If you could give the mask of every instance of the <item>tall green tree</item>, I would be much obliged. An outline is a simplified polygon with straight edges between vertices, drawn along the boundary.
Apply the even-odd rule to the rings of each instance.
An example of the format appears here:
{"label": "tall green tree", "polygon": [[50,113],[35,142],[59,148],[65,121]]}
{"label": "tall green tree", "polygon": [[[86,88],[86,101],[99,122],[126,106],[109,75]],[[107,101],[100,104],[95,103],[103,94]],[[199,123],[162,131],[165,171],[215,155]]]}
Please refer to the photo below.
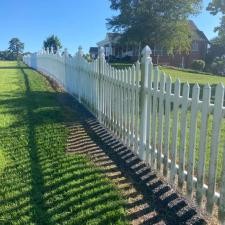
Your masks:
{"label": "tall green tree", "polygon": [[157,47],[164,48],[170,54],[177,52],[189,52],[191,45],[191,32],[189,28],[188,19],[189,16],[200,12],[202,5],[202,0],[190,0],[188,1],[174,0],[115,0],[111,0],[111,9],[119,12],[118,15],[107,19],[108,28],[123,34],[121,41],[125,41],[137,43],[142,47],[146,44],[149,44],[152,48]]}
{"label": "tall green tree", "polygon": [[220,57],[224,55],[225,53],[225,43],[220,39],[222,38],[216,37],[214,38],[210,41],[210,47],[208,51],[208,53],[206,59],[206,70],[207,68],[210,72],[211,65],[216,57]]}
{"label": "tall green tree", "polygon": [[12,55],[14,55],[18,58],[21,53],[22,55],[22,53],[24,49],[24,43],[23,43],[18,39],[20,38],[13,38],[9,41],[9,45],[8,49]]}
{"label": "tall green tree", "polygon": [[62,47],[61,43],[59,39],[56,35],[52,35],[47,38],[46,39],[43,43],[43,46],[45,50],[53,48],[54,52],[55,52],[60,49],[62,48]]}
{"label": "tall green tree", "polygon": [[[209,4],[207,8],[208,11],[213,15],[221,14],[221,18],[219,26],[215,27],[214,31],[217,32],[217,37],[211,40],[211,44],[207,58],[206,63],[207,63],[207,67],[213,70],[213,72],[215,72],[216,64],[217,66],[218,62],[222,62],[225,59],[223,59],[219,61],[218,59],[221,59],[222,56],[225,55],[225,2],[221,0],[212,0]],[[222,65],[221,63],[219,64]]]}
{"label": "tall green tree", "polygon": [[214,31],[217,32],[218,32],[218,38],[221,43],[221,45],[224,45],[225,47],[225,1],[223,0],[212,0],[212,2],[210,2],[207,8],[207,9],[212,15],[216,15],[220,13],[222,14],[220,24],[219,26],[215,27]]}

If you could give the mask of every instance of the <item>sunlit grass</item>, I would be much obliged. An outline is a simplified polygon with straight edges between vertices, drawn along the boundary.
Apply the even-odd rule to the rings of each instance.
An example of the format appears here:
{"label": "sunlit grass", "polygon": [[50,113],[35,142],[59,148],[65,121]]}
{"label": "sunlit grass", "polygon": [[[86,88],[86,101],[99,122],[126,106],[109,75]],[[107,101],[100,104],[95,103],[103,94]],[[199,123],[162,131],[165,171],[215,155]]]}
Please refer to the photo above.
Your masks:
{"label": "sunlit grass", "polygon": [[192,84],[198,83],[199,84],[208,84],[206,83],[213,84],[217,84],[221,82],[221,83],[225,84],[225,77],[213,75],[203,74],[193,72],[183,71],[165,67],[160,67],[160,69],[166,73],[166,74],[171,76],[171,77],[174,82],[177,78],[178,79],[183,83],[188,82]]}
{"label": "sunlit grass", "polygon": [[7,67],[14,66],[18,66],[18,62],[16,61],[0,61],[0,67]]}

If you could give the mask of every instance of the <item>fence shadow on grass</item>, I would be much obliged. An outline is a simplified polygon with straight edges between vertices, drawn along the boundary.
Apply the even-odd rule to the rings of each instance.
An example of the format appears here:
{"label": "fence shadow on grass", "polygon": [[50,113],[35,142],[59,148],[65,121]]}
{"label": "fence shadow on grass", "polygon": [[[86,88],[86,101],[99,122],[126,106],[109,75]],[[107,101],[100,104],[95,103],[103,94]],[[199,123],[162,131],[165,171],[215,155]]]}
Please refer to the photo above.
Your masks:
{"label": "fence shadow on grass", "polygon": [[[63,99],[64,104],[68,104],[78,113],[79,122],[74,124],[72,123],[69,124],[70,130],[70,137],[67,150],[70,153],[77,153],[87,155],[98,165],[102,168],[110,179],[122,186],[123,186],[123,182],[132,181],[136,192],[126,193],[123,187],[120,190],[125,193],[127,199],[134,199],[134,202],[127,202],[127,209],[129,213],[129,221],[133,223],[142,224],[156,224],[154,223],[181,224],[188,223],[205,224],[205,222],[189,204],[186,200],[180,197],[169,185],[158,178],[155,172],[136,156],[132,151],[128,149],[108,131],[81,105],[75,100],[70,97],[67,97]],[[143,195],[140,199],[137,197],[137,191]],[[123,172],[115,175],[113,174],[119,171]],[[122,178],[122,182],[117,180]]]}
{"label": "fence shadow on grass", "polygon": [[0,69],[27,69],[27,67],[26,66],[20,67],[22,66],[0,66]]}
{"label": "fence shadow on grass", "polygon": [[27,75],[24,71],[22,68],[21,70],[23,74],[26,89],[25,96],[27,99],[27,108],[26,106],[27,111],[28,133],[28,143],[30,160],[31,172],[31,192],[30,199],[32,207],[35,212],[36,218],[35,217],[33,221],[38,220],[40,224],[50,224],[50,219],[45,209],[45,204],[43,196],[43,192],[44,182],[42,169],[39,161],[37,145],[36,140],[35,127],[34,120],[35,122],[34,108],[31,91],[29,80]]}

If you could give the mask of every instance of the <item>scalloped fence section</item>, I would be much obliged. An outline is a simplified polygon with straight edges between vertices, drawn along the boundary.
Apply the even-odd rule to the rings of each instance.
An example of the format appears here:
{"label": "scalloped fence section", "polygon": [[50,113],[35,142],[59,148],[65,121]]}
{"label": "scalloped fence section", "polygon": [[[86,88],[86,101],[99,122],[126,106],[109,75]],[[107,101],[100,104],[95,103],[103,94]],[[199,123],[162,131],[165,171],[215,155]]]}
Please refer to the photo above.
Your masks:
{"label": "scalloped fence section", "polygon": [[81,47],[74,57],[70,56],[66,49],[62,55],[51,50],[28,55],[23,58],[24,63],[57,81],[69,93],[73,96],[97,117],[99,121],[145,162],[162,174],[173,184],[186,193],[190,197],[194,197],[199,206],[206,207],[207,211],[212,213],[216,205],[220,221],[225,222],[225,150],[224,146],[225,138],[225,116],[224,95],[225,89],[222,83],[215,86],[206,85],[202,87],[197,84],[191,85],[187,83],[183,84],[178,79],[174,84],[169,76],[160,71],[158,67],[154,67],[150,56],[152,52],[147,45],[142,52],[142,60],[131,67],[123,70],[111,67],[105,60],[104,49],[100,49],[98,58],[92,62],[87,62],[83,56]]}

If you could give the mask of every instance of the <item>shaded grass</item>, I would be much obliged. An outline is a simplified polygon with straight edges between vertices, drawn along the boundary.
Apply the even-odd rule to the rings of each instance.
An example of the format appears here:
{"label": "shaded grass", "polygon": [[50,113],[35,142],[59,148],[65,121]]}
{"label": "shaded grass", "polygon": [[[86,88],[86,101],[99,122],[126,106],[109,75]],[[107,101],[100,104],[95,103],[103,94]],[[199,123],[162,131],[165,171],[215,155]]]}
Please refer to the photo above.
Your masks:
{"label": "shaded grass", "polygon": [[[0,145],[2,149],[0,151],[0,166],[1,170],[0,177],[0,224],[117,224],[127,224],[124,206],[125,202],[120,196],[120,194],[105,176],[103,176],[102,171],[96,168],[90,163],[88,159],[80,155],[69,155],[65,153],[65,145],[68,134],[68,129],[63,124],[68,121],[66,116],[67,112],[59,103],[58,98],[64,93],[56,93],[49,85],[46,79],[30,69],[14,69],[0,69]],[[5,64],[4,61],[4,66],[12,66]],[[74,120],[71,116],[70,120]]]}

